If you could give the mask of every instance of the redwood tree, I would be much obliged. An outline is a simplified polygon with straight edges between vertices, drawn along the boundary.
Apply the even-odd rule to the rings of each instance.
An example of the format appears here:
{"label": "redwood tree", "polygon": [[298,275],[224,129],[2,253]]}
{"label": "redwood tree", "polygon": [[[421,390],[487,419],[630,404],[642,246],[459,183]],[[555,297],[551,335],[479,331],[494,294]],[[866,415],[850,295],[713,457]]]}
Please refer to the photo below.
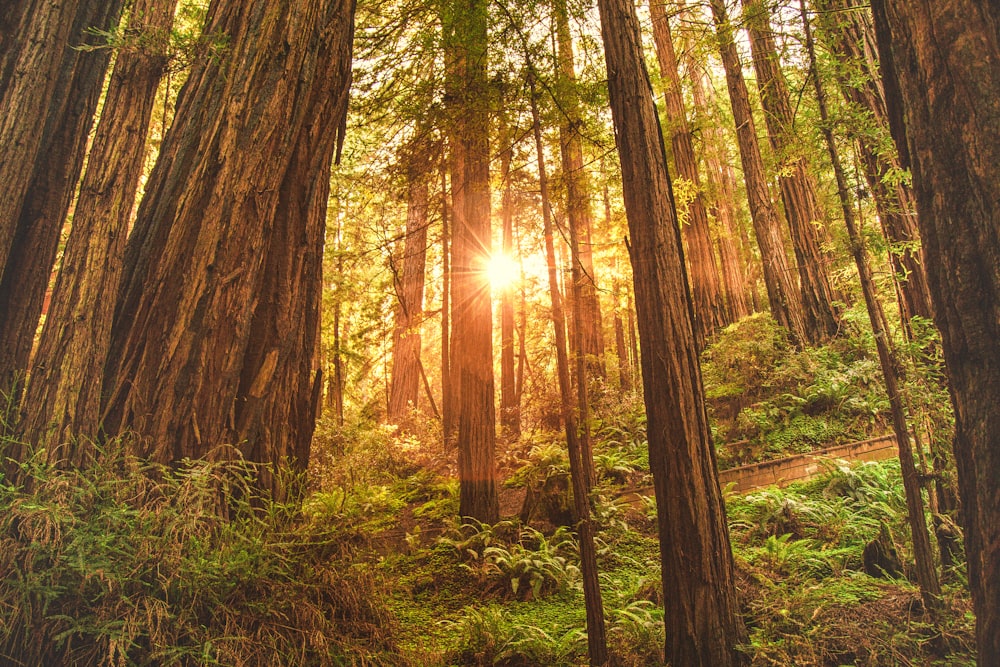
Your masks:
{"label": "redwood tree", "polygon": [[677,173],[674,179],[683,179],[694,192],[688,206],[686,224],[682,227],[690,267],[695,319],[695,327],[699,348],[703,348],[707,337],[726,323],[727,319],[709,227],[708,213],[702,189],[694,147],[685,109],[679,69],[665,6],[662,0],[651,0],[650,5],[653,33],[663,86],[674,163]]}
{"label": "redwood tree", "polygon": [[979,0],[936,2],[932,0],[874,0],[873,8],[890,120],[903,165],[911,169],[931,295],[948,369],[956,422],[955,449],[972,598],[977,617],[977,647],[980,665],[1000,665],[1000,410],[1000,268],[1000,102],[1000,5]]}
{"label": "redwood tree", "polygon": [[770,143],[778,163],[778,181],[797,263],[805,332],[810,342],[817,344],[835,335],[839,327],[825,256],[820,249],[817,225],[822,223],[824,217],[817,200],[815,180],[800,146],[796,145],[793,106],[778,56],[767,9],[761,0],[742,0],[746,25],[751,44],[753,60]]}
{"label": "redwood tree", "polygon": [[[214,1],[207,12],[206,33],[227,36],[227,49],[205,55],[195,64],[179,99],[176,121],[165,138],[159,159],[150,177],[128,246],[105,381],[105,427],[110,433],[131,429],[141,434],[139,452],[161,462],[204,457],[224,443],[236,443],[251,460],[277,465],[291,459],[300,467],[306,462],[319,386],[315,351],[322,243],[330,165],[345,117],[354,6],[347,0]],[[266,477],[261,485],[280,492],[280,482]]]}
{"label": "redwood tree", "polygon": [[[79,465],[88,454],[85,442],[98,436],[101,380],[110,342],[111,324],[129,221],[144,160],[145,141],[160,79],[167,65],[168,36],[177,0],[137,0],[133,6],[128,30],[134,41],[123,46],[118,54],[74,212],[73,223],[32,370],[21,428],[25,441],[46,447],[51,462],[67,457]],[[75,435],[81,439],[64,452]]]}
{"label": "redwood tree", "polygon": [[784,249],[779,216],[771,200],[751,109],[749,96],[742,73],[742,69],[726,7],[725,0],[710,0],[718,37],[719,48],[725,72],[737,135],[747,194],[757,242],[760,249],[765,283],[772,315],[777,322],[786,329],[798,345],[806,341],[805,326],[800,297],[792,279]]}
{"label": "redwood tree", "polygon": [[582,137],[583,122],[580,104],[572,40],[569,27],[569,13],[566,0],[556,0],[553,4],[557,40],[558,82],[557,90],[561,91],[559,103],[564,116],[560,125],[560,145],[563,171],[566,184],[566,207],[571,243],[574,299],[579,301],[580,318],[574,317],[573,329],[580,328],[574,338],[579,340],[570,344],[585,358],[587,371],[592,375],[605,376],[602,320],[592,248],[592,190],[589,177],[584,167]]}
{"label": "redwood tree", "polygon": [[77,186],[89,134],[101,92],[111,51],[103,47],[93,50],[78,47],[101,45],[103,38],[86,32],[87,27],[107,30],[119,15],[123,0],[91,0],[52,2],[26,2],[19,26],[6,55],[10,66],[8,79],[0,82],[0,183],[0,263],[0,389],[6,390],[25,373],[59,243],[60,233]]}
{"label": "redwood tree", "polygon": [[887,239],[891,242],[890,257],[897,278],[904,321],[908,322],[914,316],[932,318],[926,274],[919,246],[919,235],[912,189],[905,180],[896,177],[902,170],[896,150],[882,140],[889,134],[888,115],[882,81],[878,71],[877,46],[870,11],[857,0],[821,0],[814,4],[818,10],[818,19],[829,50],[839,63],[838,77],[842,93],[857,112],[867,117],[865,122],[849,124],[846,129],[856,140],[866,181],[871,192]]}
{"label": "redwood tree", "polygon": [[661,131],[644,62],[638,21],[633,3],[627,0],[599,0],[612,110],[621,165],[625,205],[631,239],[631,253],[639,331],[650,462],[656,496],[666,628],[666,657],[673,665],[725,667],[746,662],[736,648],[747,637],[737,604],[732,555],[706,409],[693,327],[692,306]]}
{"label": "redwood tree", "polygon": [[444,39],[449,61],[446,96],[451,112],[453,218],[451,266],[451,372],[456,394],[458,430],[458,461],[460,484],[460,515],[495,524],[499,515],[495,463],[495,417],[492,336],[492,309],[490,289],[485,270],[491,247],[489,172],[489,125],[487,65],[487,5],[485,0],[448,3],[444,10]]}
{"label": "redwood tree", "polygon": [[415,144],[406,160],[407,197],[407,217],[402,256],[401,269],[394,268],[397,303],[393,336],[392,370],[387,418],[394,424],[404,420],[410,407],[416,407],[420,388],[421,365],[421,338],[419,329],[423,316],[423,298],[426,264],[430,162],[419,145]]}

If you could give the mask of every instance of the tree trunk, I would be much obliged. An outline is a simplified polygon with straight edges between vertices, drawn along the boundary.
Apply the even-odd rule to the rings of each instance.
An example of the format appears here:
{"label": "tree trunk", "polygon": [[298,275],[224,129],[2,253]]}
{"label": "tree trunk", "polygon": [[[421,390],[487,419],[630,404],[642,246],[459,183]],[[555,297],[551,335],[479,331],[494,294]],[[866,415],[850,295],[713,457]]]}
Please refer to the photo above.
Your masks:
{"label": "tree trunk", "polygon": [[[532,116],[543,211],[544,236],[557,358],[557,372],[560,395],[561,416],[566,432],[573,488],[573,495],[581,557],[581,572],[583,577],[587,626],[589,664],[593,667],[602,667],[608,664],[608,659],[602,598],[599,582],[594,541],[594,527],[590,517],[590,495],[591,483],[586,471],[586,462],[574,413],[566,334],[566,318],[558,282],[553,228],[543,147],[536,97],[532,81]],[[577,385],[579,390],[585,391],[585,383]]]}
{"label": "tree trunk", "polygon": [[764,279],[772,314],[776,321],[788,331],[795,344],[799,345],[807,341],[801,301],[788,266],[780,230],[780,220],[770,197],[749,99],[724,0],[710,0],[718,36],[720,52],[725,70],[731,105],[736,127],[749,205],[763,266]]}
{"label": "tree trunk", "polygon": [[[206,56],[196,63],[181,95],[176,118],[151,175],[129,244],[105,381],[105,426],[111,434],[131,428],[141,435],[139,453],[164,462],[210,455],[228,458],[232,454],[216,447],[234,442],[249,460],[276,466],[288,460],[300,469],[306,463],[318,393],[315,355],[322,243],[330,163],[342,132],[350,74],[353,4],[336,0],[221,2],[210,5],[206,32],[229,36],[227,53]],[[280,493],[280,482],[263,477],[260,485]]]}
{"label": "tree trunk", "polygon": [[633,3],[621,0],[599,0],[615,134],[622,167],[625,204],[629,227],[639,329],[643,349],[642,370],[650,460],[656,494],[666,626],[666,657],[673,665],[726,667],[746,662],[736,647],[746,641],[746,632],[738,608],[730,543],[707,415],[693,327],[692,306],[661,131],[644,62],[639,25]]}
{"label": "tree trunk", "polygon": [[144,161],[145,142],[158,86],[167,63],[168,40],[177,0],[137,0],[132,9],[129,33],[142,40],[119,51],[74,213],[72,226],[26,392],[25,413],[21,427],[23,440],[45,448],[51,463],[66,459],[80,466],[90,456],[100,423],[100,386],[107,354],[128,226]]}
{"label": "tree trunk", "polygon": [[402,276],[396,278],[395,288],[398,301],[394,331],[390,396],[387,416],[390,422],[398,424],[406,420],[409,411],[417,406],[421,382],[420,371],[421,337],[420,332],[423,316],[423,299],[426,263],[429,187],[429,164],[425,156],[417,154],[422,148],[415,145],[407,167],[408,195],[408,208],[402,264]]}
{"label": "tree trunk", "polygon": [[[492,343],[492,308],[489,284],[483,273],[491,251],[489,171],[489,129],[487,65],[487,6],[484,0],[473,0],[469,5],[453,5],[445,38],[446,48],[454,54],[456,66],[449,95],[452,106],[453,150],[460,146],[462,160],[461,207],[455,202],[452,257],[452,305],[453,311],[452,368],[453,378],[457,377],[458,457],[460,488],[460,515],[495,524],[499,515],[495,463],[495,418]],[[453,179],[453,195],[457,185]]]}
{"label": "tree trunk", "polygon": [[983,665],[1000,664],[1000,474],[1000,345],[1000,210],[1000,112],[995,91],[1000,90],[1000,8],[994,3],[959,0],[951,2],[874,0],[873,7],[890,120],[903,165],[911,169],[929,285],[951,383],[956,422],[955,449],[969,569],[969,582],[976,614],[978,661]]}
{"label": "tree trunk", "polygon": [[[447,170],[443,165],[441,170],[442,266],[441,346],[442,420],[443,444],[447,448],[453,440],[453,435],[456,430],[454,387],[451,369],[451,349],[450,340],[451,318],[451,298],[450,233],[448,210]],[[455,194],[452,190],[452,202]]]}
{"label": "tree trunk", "polygon": [[816,3],[822,35],[826,35],[830,52],[840,63],[839,82],[844,98],[859,110],[869,114],[874,127],[847,127],[849,134],[857,141],[866,180],[872,193],[885,234],[891,245],[890,258],[901,292],[902,315],[906,323],[915,316],[931,319],[930,295],[919,245],[919,235],[912,190],[904,181],[891,175],[901,172],[898,156],[881,141],[889,135],[889,123],[884,92],[878,69],[877,50],[873,25],[867,7],[854,0],[821,0]]}
{"label": "tree trunk", "polygon": [[[501,397],[500,410],[502,431],[508,439],[517,439],[520,435],[520,403],[516,387],[514,337],[515,331],[514,292],[515,282],[504,286],[501,295]],[[510,167],[513,157],[513,136],[509,131],[504,138],[505,144],[501,154],[501,166],[503,187],[502,206],[502,214],[503,228],[502,233],[503,255],[508,258],[514,257],[513,210],[513,191],[510,174]]]}
{"label": "tree trunk", "polygon": [[863,239],[855,222],[845,174],[830,126],[824,89],[817,73],[815,53],[804,1],[801,6],[806,43],[825,139],[838,186],[838,193],[851,246],[876,344],[890,407],[894,432],[897,442],[913,544],[917,578],[925,607],[936,611],[942,606],[941,591],[930,542],[918,472],[915,465],[903,403],[899,390],[899,367],[897,358],[884,323],[885,319],[868,263]]}
{"label": "tree trunk", "polygon": [[0,388],[6,389],[22,379],[27,368],[55,258],[63,225],[78,183],[87,142],[111,53],[107,48],[84,52],[76,46],[100,44],[100,37],[84,34],[87,27],[107,28],[116,20],[122,5],[122,0],[88,0],[81,2],[38,2],[26,11],[10,55],[14,59],[13,72],[0,105],[0,188],[0,339]]}
{"label": "tree trunk", "polygon": [[[629,392],[633,390],[631,364],[626,345],[625,328],[621,312],[621,283],[617,257],[615,256],[612,268],[612,291],[614,307],[614,317],[616,352],[619,376],[619,387],[622,394]],[[603,191],[605,229],[611,229],[611,209],[609,192],[606,182]]]}
{"label": "tree trunk", "polygon": [[820,344],[837,334],[839,327],[825,256],[821,253],[816,225],[821,223],[824,217],[817,202],[815,182],[801,147],[796,146],[794,116],[785,79],[781,69],[766,7],[760,0],[742,0],[745,21],[751,45],[755,69],[770,143],[778,163],[778,179],[797,263],[805,330],[808,341],[813,344]]}
{"label": "tree trunk", "polygon": [[720,226],[718,240],[721,271],[727,299],[727,324],[752,314],[751,286],[747,277],[743,258],[739,251],[734,204],[736,197],[734,190],[734,180],[728,160],[719,160],[718,153],[727,151],[726,144],[718,128],[709,118],[708,110],[709,106],[703,83],[704,74],[697,71],[693,57],[689,55],[687,63],[688,75],[692,85],[693,101],[697,116],[703,119],[702,128],[705,139],[704,153],[708,183],[712,194],[711,211]]}
{"label": "tree trunk", "polygon": [[676,173],[674,184],[685,181],[684,189],[693,191],[682,228],[689,265],[695,318],[695,330],[699,350],[703,348],[708,337],[725,323],[727,319],[709,227],[709,222],[690,130],[685,109],[679,69],[665,6],[662,0],[650,0],[650,7],[656,51],[663,83],[665,102]]}
{"label": "tree trunk", "polygon": [[581,320],[574,324],[581,328],[580,335],[575,337],[580,345],[576,353],[584,355],[588,372],[602,378],[606,376],[604,361],[604,344],[600,305],[592,249],[592,234],[591,185],[583,163],[581,132],[583,128],[575,68],[573,46],[569,26],[569,18],[566,0],[555,0],[553,7],[556,22],[558,73],[560,84],[557,89],[562,92],[559,103],[564,115],[564,120],[560,127],[560,144],[563,170],[567,188],[567,214],[570,233],[576,237],[576,248],[573,252],[574,280],[580,301]]}

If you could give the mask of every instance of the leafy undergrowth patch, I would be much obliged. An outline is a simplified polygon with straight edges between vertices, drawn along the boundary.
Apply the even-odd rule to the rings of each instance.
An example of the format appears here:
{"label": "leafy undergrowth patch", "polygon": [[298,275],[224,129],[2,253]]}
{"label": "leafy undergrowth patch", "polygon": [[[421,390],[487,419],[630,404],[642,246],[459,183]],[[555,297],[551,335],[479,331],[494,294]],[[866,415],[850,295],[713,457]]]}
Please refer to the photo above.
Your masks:
{"label": "leafy undergrowth patch", "polygon": [[883,433],[887,428],[888,404],[881,381],[880,368],[870,334],[840,337],[821,347],[796,350],[790,344],[784,331],[767,314],[756,314],[729,326],[718,334],[702,355],[702,364],[706,394],[715,432],[720,467],[725,468],[809,451],[839,443],[862,439]]}
{"label": "leafy undergrowth patch", "polygon": [[381,586],[369,572],[346,565],[345,556],[357,536],[334,523],[314,521],[294,508],[253,494],[254,470],[237,463],[187,462],[173,469],[146,464],[110,448],[86,471],[55,468],[31,459],[14,471],[20,485],[4,479],[0,485],[0,655],[4,664],[45,665],[398,665],[392,618],[375,593]]}

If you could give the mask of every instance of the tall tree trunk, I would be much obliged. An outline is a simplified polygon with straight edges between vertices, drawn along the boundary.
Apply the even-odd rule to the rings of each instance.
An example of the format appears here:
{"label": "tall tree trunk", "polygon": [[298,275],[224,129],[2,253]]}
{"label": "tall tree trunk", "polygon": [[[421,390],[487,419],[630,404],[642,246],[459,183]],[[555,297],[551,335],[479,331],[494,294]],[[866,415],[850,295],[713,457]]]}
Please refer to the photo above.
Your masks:
{"label": "tall tree trunk", "polygon": [[[614,317],[616,352],[619,375],[619,387],[622,394],[633,391],[632,373],[630,360],[626,345],[625,328],[621,312],[621,294],[622,282],[619,276],[617,255],[614,257],[612,269],[612,292],[614,307]],[[605,229],[611,229],[611,206],[608,186],[606,182],[603,191],[604,215]]]}
{"label": "tall tree trunk", "polygon": [[893,428],[897,442],[915,557],[917,577],[925,607],[937,611],[941,606],[941,591],[930,542],[919,478],[911,445],[903,402],[899,390],[899,368],[897,358],[884,324],[885,319],[868,262],[864,242],[855,221],[846,178],[829,122],[825,92],[817,71],[815,53],[805,3],[801,2],[801,10],[806,43],[825,140],[837,183],[840,202],[849,238],[877,348],[892,416]]}
{"label": "tall tree trunk", "polygon": [[727,319],[709,227],[708,213],[698,171],[698,165],[685,109],[679,69],[665,6],[662,0],[650,0],[650,7],[655,45],[661,76],[674,162],[677,174],[674,183],[685,181],[684,190],[693,191],[682,228],[689,263],[695,319],[695,330],[699,349],[703,349],[707,338],[717,329],[724,325]]}
{"label": "tall tree trunk", "polygon": [[46,448],[50,462],[67,459],[80,466],[88,457],[99,427],[101,379],[108,352],[115,301],[121,276],[121,265],[130,218],[143,165],[146,138],[158,86],[166,66],[169,35],[177,0],[138,0],[132,8],[129,32],[139,41],[119,51],[75,208],[72,226],[26,392],[25,411],[21,427],[24,441]]}
{"label": "tall tree trunk", "polygon": [[673,665],[725,667],[746,662],[736,648],[746,640],[746,632],[738,610],[732,555],[706,409],[693,327],[692,305],[661,130],[644,61],[639,26],[633,3],[622,0],[599,0],[615,134],[621,162],[625,204],[631,239],[631,252],[642,353],[642,372],[651,468],[656,496],[666,623],[666,657]]}
{"label": "tall tree trunk", "polygon": [[[442,165],[441,173],[442,265],[441,347],[442,418],[443,444],[447,447],[452,442],[456,427],[454,392],[454,386],[451,368],[451,348],[450,341],[451,319],[451,284],[449,208],[448,202],[447,167]],[[455,195],[452,191],[452,202]]]}
{"label": "tall tree trunk", "polygon": [[421,382],[420,373],[421,336],[419,330],[423,317],[423,299],[426,262],[429,188],[429,164],[425,156],[419,154],[422,148],[415,144],[412,156],[407,157],[408,206],[405,237],[402,261],[402,276],[397,278],[395,287],[398,302],[393,340],[391,383],[388,411],[388,418],[391,423],[400,423],[406,419],[409,410],[417,406]]}
{"label": "tall tree trunk", "polygon": [[838,315],[833,305],[833,295],[826,264],[827,260],[820,249],[817,225],[822,223],[824,216],[817,202],[815,181],[801,147],[796,145],[794,115],[772,32],[767,9],[761,0],[742,0],[745,21],[751,45],[754,65],[770,143],[778,163],[778,179],[797,263],[805,330],[809,343],[820,344],[838,333]]}
{"label": "tall tree trunk", "polygon": [[[458,460],[460,487],[460,515],[495,524],[499,515],[495,463],[495,418],[492,346],[492,308],[489,284],[483,273],[491,250],[489,171],[489,124],[487,66],[487,6],[484,0],[472,0],[468,4],[456,3],[449,8],[451,25],[446,28],[446,48],[454,54],[456,65],[449,95],[452,106],[453,150],[462,157],[461,207],[455,202],[452,260],[452,307],[453,311],[452,373],[458,384]],[[453,171],[453,195],[456,190]]]}
{"label": "tall tree trunk", "polygon": [[807,340],[801,300],[789,269],[781,235],[779,216],[771,200],[751,110],[749,97],[724,0],[710,0],[713,16],[716,25],[720,52],[725,70],[731,105],[736,126],[749,206],[763,265],[763,272],[772,314],[778,324],[785,328],[796,344],[802,344]]}
{"label": "tall tree trunk", "polygon": [[949,372],[956,423],[955,450],[969,570],[969,583],[977,618],[977,648],[980,665],[1000,664],[1000,496],[1000,350],[1000,212],[1000,112],[995,91],[1000,90],[1000,8],[994,3],[960,0],[952,2],[874,0],[873,9],[892,131],[904,166],[911,169],[931,295]]}
{"label": "tall tree trunk", "polygon": [[569,27],[569,16],[566,0],[555,0],[553,6],[556,22],[558,74],[561,85],[557,88],[564,93],[559,101],[565,119],[560,127],[560,144],[563,170],[567,188],[567,215],[571,237],[577,238],[572,249],[575,291],[580,301],[581,319],[573,325],[581,328],[577,341],[577,354],[584,355],[588,372],[602,378],[606,376],[604,361],[604,341],[600,306],[592,248],[592,234],[591,183],[584,166],[581,133],[583,128],[572,40]]}
{"label": "tall tree trunk", "polygon": [[6,389],[25,376],[62,230],[79,179],[88,138],[110,58],[110,49],[84,50],[76,47],[100,44],[99,36],[85,34],[86,27],[109,28],[121,10],[122,0],[86,0],[79,2],[43,2],[37,0],[26,10],[10,54],[14,61],[12,73],[0,104],[0,194],[0,342],[0,388]]}
{"label": "tall tree trunk", "polygon": [[868,7],[853,0],[821,0],[816,3],[821,37],[825,36],[828,48],[840,65],[838,76],[842,93],[847,101],[861,111],[869,114],[874,127],[846,128],[857,142],[867,183],[872,193],[884,231],[891,244],[890,257],[900,287],[903,316],[907,323],[914,315],[931,319],[930,294],[918,244],[919,236],[912,190],[904,181],[891,176],[902,171],[897,154],[880,140],[889,134],[889,122],[882,82],[878,70],[877,45]]}
{"label": "tall tree trunk", "polygon": [[[520,403],[516,388],[514,337],[515,331],[514,295],[515,283],[511,282],[503,287],[501,295],[501,397],[500,410],[502,431],[510,440],[520,437]],[[504,138],[505,144],[501,152],[501,166],[503,187],[502,204],[502,231],[503,255],[508,258],[514,257],[514,232],[513,190],[510,172],[510,168],[513,157],[513,135],[509,131]]]}
{"label": "tall tree trunk", "polygon": [[[552,321],[554,326],[557,358],[557,372],[560,395],[561,416],[566,432],[581,558],[581,571],[583,576],[587,626],[589,663],[593,667],[602,667],[608,664],[608,659],[602,598],[600,589],[594,541],[594,528],[590,515],[590,496],[591,482],[586,470],[586,461],[574,413],[566,334],[567,323],[558,282],[553,227],[543,147],[536,97],[532,81],[532,116],[543,211],[544,234],[549,288],[552,306]],[[578,390],[586,391],[585,383],[578,384]]]}
{"label": "tall tree trunk", "polygon": [[[300,470],[306,463],[319,387],[315,350],[322,246],[330,163],[343,130],[350,73],[353,4],[337,0],[217,2],[209,7],[206,32],[228,36],[230,46],[224,55],[208,55],[196,63],[180,97],[177,116],[150,177],[129,244],[105,381],[105,426],[110,434],[131,428],[142,436],[138,452],[159,461],[231,455],[217,446],[235,442],[249,460],[277,466],[289,460]],[[262,471],[261,487],[281,493],[280,483]]]}
{"label": "tall tree trunk", "polygon": [[727,299],[727,324],[752,314],[751,286],[748,279],[743,256],[739,252],[734,205],[736,196],[734,190],[735,179],[727,160],[720,160],[718,154],[727,151],[726,144],[718,127],[708,120],[709,105],[703,81],[705,75],[699,71],[692,55],[687,55],[688,76],[692,84],[692,97],[697,116],[703,119],[702,128],[705,139],[704,155],[708,184],[713,195],[710,208],[720,227],[718,241],[721,271]]}

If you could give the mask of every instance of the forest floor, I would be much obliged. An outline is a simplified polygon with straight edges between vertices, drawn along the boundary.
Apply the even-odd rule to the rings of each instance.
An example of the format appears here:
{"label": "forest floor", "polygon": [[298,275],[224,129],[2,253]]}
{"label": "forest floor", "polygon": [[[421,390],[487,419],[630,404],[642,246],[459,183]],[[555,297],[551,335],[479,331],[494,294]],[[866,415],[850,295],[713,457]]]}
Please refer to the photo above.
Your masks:
{"label": "forest floor", "polygon": [[[746,648],[753,665],[975,665],[972,616],[961,567],[946,570],[946,609],[936,622],[923,609],[918,591],[905,572],[893,578],[866,575],[861,553],[885,523],[906,563],[905,510],[896,462],[833,467],[818,479],[783,490],[772,488],[727,499],[743,614],[751,634]],[[358,552],[356,563],[379,572],[387,605],[396,620],[392,633],[405,664],[431,667],[441,665],[585,665],[586,643],[583,600],[573,538],[568,529],[540,519],[523,525],[511,511],[498,526],[458,525],[451,519],[458,507],[455,483],[419,470],[388,495],[403,502],[370,505],[368,520],[386,527],[372,532],[369,547]],[[611,645],[618,666],[662,664],[663,629],[653,502],[641,509],[613,502],[614,483],[607,484],[594,496],[599,524],[599,566]],[[518,510],[524,490],[505,489],[506,508]]]}
{"label": "forest floor", "polygon": [[[318,425],[303,503],[278,503],[255,494],[256,471],[241,464],[187,461],[168,469],[126,456],[127,443],[110,442],[86,471],[47,465],[44,456],[22,458],[17,465],[20,482],[0,480],[0,665],[352,665],[400,667],[580,665],[586,662],[586,630],[577,545],[570,524],[569,470],[562,433],[537,426],[498,446],[502,521],[494,526],[459,522],[454,450],[444,450],[438,421],[416,418],[407,431],[379,424],[375,412],[338,427],[325,420]],[[942,567],[943,610],[934,618],[924,609],[908,565],[912,559],[898,460],[856,465],[829,460],[822,475],[802,484],[725,495],[741,608],[748,630],[747,653],[753,666],[975,665],[974,624],[960,549],[955,564]],[[792,351],[765,319],[751,318],[723,334],[706,352],[703,367],[716,442],[722,468],[883,433],[885,405],[869,347],[853,337],[818,350]],[[598,565],[611,651],[619,667],[661,664],[665,638],[654,498],[623,495],[650,482],[642,403],[634,393],[595,392],[591,426],[597,482],[591,499],[597,530]],[[897,550],[901,569],[890,576],[866,566],[865,548],[884,533],[883,546]],[[545,397],[524,404],[525,424],[544,424]],[[14,442],[0,437],[0,459]]]}

